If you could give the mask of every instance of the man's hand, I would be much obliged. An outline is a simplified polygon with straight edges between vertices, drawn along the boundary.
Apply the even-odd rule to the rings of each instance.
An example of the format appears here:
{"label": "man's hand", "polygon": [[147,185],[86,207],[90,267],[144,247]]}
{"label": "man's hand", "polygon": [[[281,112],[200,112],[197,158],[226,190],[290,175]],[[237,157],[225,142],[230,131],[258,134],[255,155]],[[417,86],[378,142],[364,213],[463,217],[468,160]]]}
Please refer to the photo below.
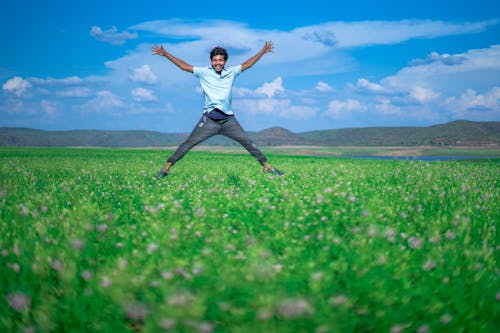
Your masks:
{"label": "man's hand", "polygon": [[244,71],[251,67],[265,54],[271,52],[273,52],[274,45],[271,41],[267,41],[264,45],[264,47],[255,55],[243,63],[242,64],[242,71]]}
{"label": "man's hand", "polygon": [[172,55],[165,50],[162,45],[154,45],[152,48],[153,54],[154,54],[166,57],[169,60],[181,69],[188,72],[193,73],[193,66],[180,59],[177,58]]}
{"label": "man's hand", "polygon": [[263,50],[264,54],[265,53],[273,52],[274,45],[273,45],[272,41],[267,41],[264,46],[262,50]]}
{"label": "man's hand", "polygon": [[154,54],[162,56],[166,56],[167,54],[167,53],[161,44],[159,47],[158,45],[154,45],[152,49]]}

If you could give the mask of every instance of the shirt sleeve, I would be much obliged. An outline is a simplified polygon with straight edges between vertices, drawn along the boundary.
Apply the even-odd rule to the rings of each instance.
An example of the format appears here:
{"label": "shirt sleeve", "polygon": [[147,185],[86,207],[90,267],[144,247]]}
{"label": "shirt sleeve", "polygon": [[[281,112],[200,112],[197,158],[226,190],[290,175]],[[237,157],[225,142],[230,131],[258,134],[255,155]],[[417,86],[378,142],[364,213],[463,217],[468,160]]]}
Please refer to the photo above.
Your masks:
{"label": "shirt sleeve", "polygon": [[194,65],[193,70],[193,75],[195,75],[197,77],[201,77],[203,74],[203,67],[195,67]]}
{"label": "shirt sleeve", "polygon": [[233,67],[235,76],[239,75],[242,71],[242,66],[241,64]]}

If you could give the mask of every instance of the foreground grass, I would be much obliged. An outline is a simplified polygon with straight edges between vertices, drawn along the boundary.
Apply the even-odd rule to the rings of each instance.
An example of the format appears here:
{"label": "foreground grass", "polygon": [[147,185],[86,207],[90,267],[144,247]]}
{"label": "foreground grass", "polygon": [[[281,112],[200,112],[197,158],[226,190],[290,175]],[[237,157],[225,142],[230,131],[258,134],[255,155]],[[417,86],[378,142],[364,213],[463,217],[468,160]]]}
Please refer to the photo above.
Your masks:
{"label": "foreground grass", "polygon": [[496,161],[454,162],[422,162],[328,159],[304,157],[272,156],[272,162],[288,173],[279,179],[262,174],[256,162],[248,155],[230,155],[200,152],[189,153],[165,180],[155,181],[150,177],[164,162],[167,153],[156,151],[97,149],[0,149],[0,332],[77,332],[101,331],[108,332],[411,332],[493,332],[500,322],[498,240],[500,164]]}

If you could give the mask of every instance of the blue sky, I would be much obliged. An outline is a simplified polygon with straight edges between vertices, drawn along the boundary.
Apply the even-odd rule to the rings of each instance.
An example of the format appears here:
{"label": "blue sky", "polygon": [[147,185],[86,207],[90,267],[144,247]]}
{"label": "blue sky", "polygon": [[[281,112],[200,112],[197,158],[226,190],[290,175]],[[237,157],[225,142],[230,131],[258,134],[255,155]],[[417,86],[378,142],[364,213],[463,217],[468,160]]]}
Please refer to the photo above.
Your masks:
{"label": "blue sky", "polygon": [[63,130],[76,129],[139,129],[166,132],[190,132],[200,116],[203,102],[197,78],[179,69],[164,58],[152,55],[151,45],[161,44],[174,55],[195,66],[209,66],[209,50],[217,44],[229,50],[228,66],[240,64],[260,50],[266,40],[274,41],[276,52],[265,55],[254,67],[237,77],[233,93],[233,110],[246,130],[256,131],[275,126],[285,127],[294,132],[351,127],[384,126],[425,126],[460,119],[483,121],[500,121],[500,2],[491,0],[459,1],[421,1],[408,3],[401,1],[306,1],[290,6],[278,1],[211,2],[207,1],[55,1],[0,1],[0,88],[0,126]]}

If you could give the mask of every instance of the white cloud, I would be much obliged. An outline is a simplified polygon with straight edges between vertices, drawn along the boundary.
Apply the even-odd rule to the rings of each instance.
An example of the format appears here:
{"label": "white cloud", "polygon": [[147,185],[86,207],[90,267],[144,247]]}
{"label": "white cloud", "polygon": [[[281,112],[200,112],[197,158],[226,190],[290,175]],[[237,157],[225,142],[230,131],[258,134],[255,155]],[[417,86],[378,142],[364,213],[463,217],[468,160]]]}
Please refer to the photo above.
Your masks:
{"label": "white cloud", "polygon": [[[402,69],[394,75],[386,78],[381,81],[384,86],[394,90],[405,91],[410,91],[416,86],[424,86],[430,89],[437,90],[453,95],[468,88],[472,85],[476,85],[486,87],[498,84],[500,75],[500,45],[495,45],[484,49],[470,50],[462,54],[450,55],[453,57],[465,58],[467,61],[457,62],[451,66],[440,61],[436,61],[415,66],[406,67]],[[436,57],[440,58],[442,57],[436,54]]]}
{"label": "white cloud", "polygon": [[383,86],[379,84],[371,82],[367,79],[362,78],[358,80],[356,84],[355,87],[356,88],[360,90],[365,91],[372,93],[383,93],[387,92],[387,89]]}
{"label": "white cloud", "polygon": [[10,92],[19,97],[21,97],[32,85],[30,82],[18,76],[16,76],[11,79],[10,79],[3,84],[2,89]]}
{"label": "white cloud", "polygon": [[80,85],[84,83],[83,79],[77,76],[70,76],[72,77],[68,77],[60,79],[52,78],[50,77],[46,79],[38,78],[30,78],[30,82],[31,80],[34,84],[41,85],[61,85],[65,86],[74,85]]}
{"label": "white cloud", "polygon": [[124,107],[126,105],[120,97],[111,92],[106,90],[102,90],[97,92],[94,98],[88,101],[80,107],[86,112],[103,112],[110,111],[113,109]]}
{"label": "white cloud", "polygon": [[439,62],[445,65],[451,66],[455,65],[459,65],[468,59],[462,55],[458,55],[440,54],[436,52],[431,52],[426,59],[415,59],[410,62],[410,65],[416,66],[429,64],[435,62]]}
{"label": "white cloud", "polygon": [[64,97],[87,97],[91,96],[91,91],[89,88],[85,87],[73,87],[75,88],[70,88],[58,91],[57,95]]}
{"label": "white cloud", "polygon": [[410,96],[417,101],[423,104],[429,102],[433,101],[439,97],[439,93],[436,93],[429,89],[419,86],[414,86],[410,92]]}
{"label": "white cloud", "polygon": [[54,101],[42,100],[41,103],[41,108],[43,112],[46,116],[50,116],[52,117],[56,115],[57,114],[60,107],[60,103]]}
{"label": "white cloud", "polygon": [[155,73],[151,70],[151,66],[149,64],[145,64],[140,67],[134,68],[131,75],[130,74],[130,79],[135,82],[138,82],[150,84],[156,83],[158,79]]}
{"label": "white cloud", "polygon": [[366,21],[344,22],[329,22],[322,24],[303,27],[294,30],[293,32],[301,35],[303,39],[324,44],[328,46],[335,46],[339,48],[347,48],[371,45],[396,44],[415,38],[433,38],[437,37],[468,33],[475,33],[484,31],[488,26],[498,24],[497,20],[475,22],[453,23],[440,21],[424,20],[402,20],[398,21]]}
{"label": "white cloud", "polygon": [[135,100],[140,102],[145,101],[157,101],[157,97],[155,96],[154,92],[148,89],[141,88],[137,88],[132,90],[132,94]]}
{"label": "white cloud", "polygon": [[240,99],[233,102],[234,108],[238,112],[240,112],[254,116],[263,114],[285,119],[305,119],[313,117],[317,114],[317,108],[305,105],[299,105],[295,104],[289,99],[276,99],[269,98],[265,99]]}
{"label": "white cloud", "polygon": [[283,86],[282,85],[282,79],[281,77],[277,77],[274,81],[265,83],[260,87],[255,90],[256,93],[263,94],[269,97],[270,98],[274,96],[277,92],[283,92],[284,90]]}
{"label": "white cloud", "polygon": [[375,110],[379,113],[385,115],[397,115],[401,114],[401,108],[397,106],[393,105],[392,100],[386,97],[383,97],[378,99],[378,101],[375,105]]}
{"label": "white cloud", "polygon": [[[248,88],[234,86],[233,89],[233,96],[241,97],[252,96],[256,95],[255,91]],[[202,92],[201,88],[198,87],[196,88],[200,90],[197,90],[198,93],[202,93]]]}
{"label": "white cloud", "polygon": [[[224,35],[224,42],[241,50],[249,50],[256,46],[255,41],[260,44],[262,40],[270,39],[276,41],[276,45],[281,47],[285,44],[293,45],[295,50],[301,45],[317,44],[320,48],[308,49],[308,52],[315,51],[324,51],[333,47],[356,47],[370,45],[393,44],[416,38],[432,38],[451,35],[480,32],[499,22],[496,20],[455,23],[441,21],[423,20],[375,21],[355,21],[351,22],[339,21],[334,21],[316,25],[303,26],[289,31],[253,30],[244,24],[232,21],[210,20],[191,21],[173,20],[159,20],[146,22],[131,27],[131,29],[149,31],[165,35],[170,37],[195,39],[212,41],[217,43],[213,36]],[[289,52],[288,57],[294,54]]]}
{"label": "white cloud", "polygon": [[500,87],[494,87],[483,94],[478,94],[474,89],[468,89],[458,97],[448,97],[445,102],[447,109],[460,117],[464,117],[470,112],[477,112],[477,111],[486,113],[488,112],[496,114],[497,117],[500,116]]}
{"label": "white cloud", "polygon": [[326,83],[321,81],[319,81],[316,86],[315,88],[317,91],[324,92],[330,92],[334,90],[333,88]]}
{"label": "white cloud", "polygon": [[168,113],[172,113],[174,112],[174,108],[172,104],[171,103],[167,103],[166,105],[165,103],[164,110]]}
{"label": "white cloud", "polygon": [[345,115],[351,112],[362,112],[367,110],[366,106],[358,100],[354,99],[348,99],[344,101],[338,100],[334,100],[329,103],[328,109],[326,112],[327,115],[333,118],[337,118],[337,117]]}
{"label": "white cloud", "polygon": [[114,45],[120,45],[124,44],[128,40],[133,39],[137,39],[138,36],[137,33],[131,33],[126,31],[118,32],[117,28],[113,26],[108,30],[103,31],[101,27],[97,26],[92,26],[90,31],[90,35],[98,40]]}

